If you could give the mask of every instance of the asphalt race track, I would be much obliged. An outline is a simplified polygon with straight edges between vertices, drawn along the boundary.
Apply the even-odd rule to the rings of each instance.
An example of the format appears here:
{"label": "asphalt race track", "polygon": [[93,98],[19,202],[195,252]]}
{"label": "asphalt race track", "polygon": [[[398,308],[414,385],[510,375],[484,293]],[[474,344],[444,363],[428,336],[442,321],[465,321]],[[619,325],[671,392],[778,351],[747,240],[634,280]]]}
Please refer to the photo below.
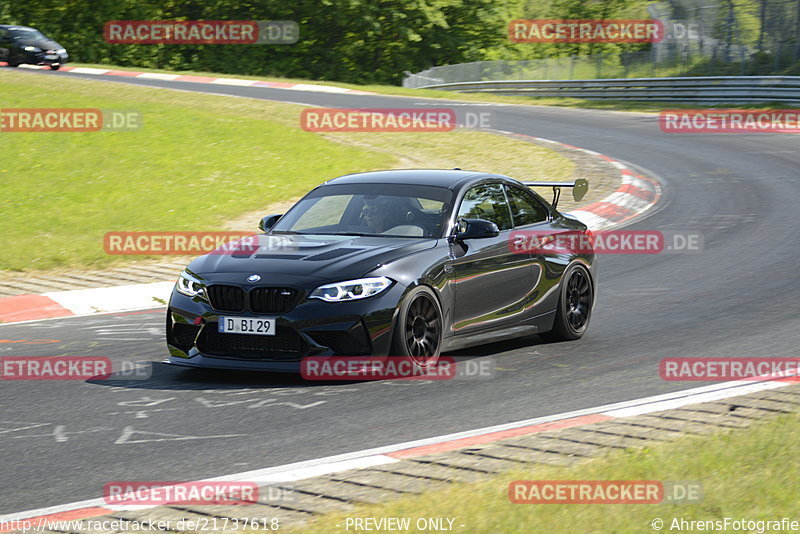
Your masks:
{"label": "asphalt race track", "polygon": [[[158,364],[166,355],[162,310],[49,320],[0,327],[0,356],[94,355],[154,362],[152,378],[141,381],[4,381],[0,387],[0,463],[4,466],[5,482],[0,489],[0,514],[100,497],[103,484],[116,480],[195,480],[585,408],[704,385],[696,382],[664,382],[658,375],[659,359],[682,356],[800,356],[800,287],[796,255],[800,157],[797,137],[781,134],[662,134],[655,115],[519,106],[475,106],[493,111],[498,129],[548,138],[594,150],[630,163],[663,180],[665,193],[661,208],[628,228],[697,231],[704,235],[704,251],[682,254],[601,256],[599,260],[599,296],[589,333],[579,342],[544,344],[536,337],[475,348],[453,355],[493,358],[499,369],[494,379],[474,381],[398,381],[315,385],[284,376],[182,370]],[[125,83],[339,107],[380,107],[447,106],[447,101],[311,92],[133,79],[102,81],[97,77],[41,71],[29,75],[86,77],[101,83]]]}

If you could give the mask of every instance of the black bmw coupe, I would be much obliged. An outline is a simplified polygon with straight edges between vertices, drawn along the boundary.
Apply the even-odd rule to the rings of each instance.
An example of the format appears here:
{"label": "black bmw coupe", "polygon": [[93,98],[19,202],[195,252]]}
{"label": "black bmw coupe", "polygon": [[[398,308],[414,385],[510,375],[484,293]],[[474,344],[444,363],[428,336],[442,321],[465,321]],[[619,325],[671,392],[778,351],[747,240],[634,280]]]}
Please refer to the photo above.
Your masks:
{"label": "black bmw coupe", "polygon": [[[533,249],[520,252],[509,245],[513,232],[531,230],[549,234],[587,232],[585,224],[556,210],[557,194],[552,205],[532,190],[531,186],[552,187],[552,183],[524,183],[504,176],[457,170],[393,170],[346,175],[317,186],[286,213],[262,218],[256,245],[224,253],[211,253],[193,260],[179,277],[168,306],[166,328],[170,364],[193,367],[298,372],[302,358],[334,356],[401,356],[424,368],[435,363],[441,353],[509,338],[536,334],[555,340],[579,339],[587,329],[595,297],[595,257],[591,250],[550,253]],[[553,187],[554,193],[577,184],[562,182]]]}
{"label": "black bmw coupe", "polygon": [[53,70],[57,70],[67,62],[69,58],[68,53],[60,44],[33,28],[21,26],[0,25],[0,61],[6,62],[9,67],[16,67],[21,64],[46,65]]}

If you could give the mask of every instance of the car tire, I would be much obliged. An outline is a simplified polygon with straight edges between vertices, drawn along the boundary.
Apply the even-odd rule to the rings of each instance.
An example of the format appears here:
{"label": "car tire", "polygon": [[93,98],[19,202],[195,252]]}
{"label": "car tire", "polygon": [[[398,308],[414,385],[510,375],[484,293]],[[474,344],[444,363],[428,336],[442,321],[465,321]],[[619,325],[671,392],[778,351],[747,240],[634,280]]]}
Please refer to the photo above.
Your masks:
{"label": "car tire", "polygon": [[436,365],[441,351],[443,332],[442,309],[435,294],[428,286],[418,286],[409,292],[404,299],[399,310],[394,331],[391,355],[409,358],[417,368],[427,369]]}
{"label": "car tire", "polygon": [[551,331],[539,335],[547,341],[567,341],[579,339],[584,335],[589,323],[594,302],[594,285],[588,270],[581,264],[577,263],[569,266],[562,277],[561,287],[559,293],[559,299],[553,327]]}
{"label": "car tire", "polygon": [[60,69],[60,65],[49,65],[50,69],[55,71]]}

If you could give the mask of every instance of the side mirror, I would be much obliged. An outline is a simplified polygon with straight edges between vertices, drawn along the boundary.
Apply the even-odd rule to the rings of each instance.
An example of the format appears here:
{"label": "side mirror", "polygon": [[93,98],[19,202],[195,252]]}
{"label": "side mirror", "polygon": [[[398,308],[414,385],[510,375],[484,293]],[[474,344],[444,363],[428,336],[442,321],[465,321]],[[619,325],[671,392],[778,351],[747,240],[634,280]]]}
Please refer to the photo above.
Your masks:
{"label": "side mirror", "polygon": [[272,214],[274,215],[269,215],[262,218],[259,224],[259,228],[262,232],[267,233],[276,223],[282,216],[282,214]]}
{"label": "side mirror", "polygon": [[455,239],[461,241],[468,239],[473,239],[497,237],[500,233],[496,224],[490,221],[482,219],[459,219],[457,223],[457,227]]}

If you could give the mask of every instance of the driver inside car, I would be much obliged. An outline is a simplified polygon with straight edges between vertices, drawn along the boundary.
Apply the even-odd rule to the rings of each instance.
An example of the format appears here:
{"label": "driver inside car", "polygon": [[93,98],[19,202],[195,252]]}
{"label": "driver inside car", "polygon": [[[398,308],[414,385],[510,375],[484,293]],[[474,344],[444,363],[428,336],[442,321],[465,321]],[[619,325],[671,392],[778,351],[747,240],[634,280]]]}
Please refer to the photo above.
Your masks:
{"label": "driver inside car", "polygon": [[391,208],[391,204],[389,200],[381,197],[374,198],[365,200],[362,210],[362,219],[365,225],[370,229],[371,233],[382,233],[394,225],[388,223]]}
{"label": "driver inside car", "polygon": [[368,227],[371,233],[389,235],[402,235],[412,237],[419,237],[424,235],[424,229],[417,225],[408,223],[411,213],[401,205],[401,201],[393,197],[377,196],[373,197],[366,197],[362,209],[362,223]]}

